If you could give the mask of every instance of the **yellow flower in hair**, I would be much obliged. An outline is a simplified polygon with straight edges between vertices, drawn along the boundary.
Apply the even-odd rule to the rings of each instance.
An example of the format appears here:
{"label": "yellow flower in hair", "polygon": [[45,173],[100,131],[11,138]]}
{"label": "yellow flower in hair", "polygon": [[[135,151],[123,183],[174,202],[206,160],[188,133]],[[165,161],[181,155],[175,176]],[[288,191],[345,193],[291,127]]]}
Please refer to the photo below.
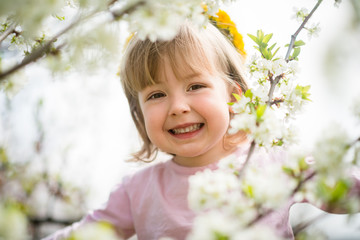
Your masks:
{"label": "yellow flower in hair", "polygon": [[246,52],[244,48],[243,36],[239,33],[236,27],[236,25],[230,18],[228,14],[224,11],[220,9],[216,14],[216,16],[210,16],[209,19],[226,37],[230,40],[241,55],[245,58],[246,56]]}

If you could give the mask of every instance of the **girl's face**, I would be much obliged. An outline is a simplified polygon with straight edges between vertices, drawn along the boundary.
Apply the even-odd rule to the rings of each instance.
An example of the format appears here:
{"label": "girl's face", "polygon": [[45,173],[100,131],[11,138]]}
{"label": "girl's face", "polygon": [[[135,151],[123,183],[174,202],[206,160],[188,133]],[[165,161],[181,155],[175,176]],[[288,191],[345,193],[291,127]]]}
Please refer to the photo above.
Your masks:
{"label": "girl's face", "polygon": [[222,79],[215,75],[205,71],[201,73],[195,74],[190,72],[181,79],[177,79],[168,61],[165,59],[161,74],[159,83],[145,88],[138,95],[141,108],[144,117],[146,130],[149,138],[153,144],[163,151],[175,155],[174,161],[179,164],[185,166],[202,166],[216,161],[228,154],[229,150],[225,150],[223,144],[223,138],[227,131],[230,119],[228,102],[231,100],[231,93],[229,85]]}

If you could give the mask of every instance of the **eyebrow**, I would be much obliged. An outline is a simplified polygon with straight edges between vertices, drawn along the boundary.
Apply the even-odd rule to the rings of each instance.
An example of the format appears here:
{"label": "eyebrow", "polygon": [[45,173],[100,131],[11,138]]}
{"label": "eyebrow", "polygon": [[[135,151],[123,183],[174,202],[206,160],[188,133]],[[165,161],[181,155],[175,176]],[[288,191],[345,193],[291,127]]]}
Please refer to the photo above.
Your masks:
{"label": "eyebrow", "polygon": [[193,72],[195,73],[191,73],[189,74],[184,76],[185,81],[186,80],[189,80],[195,78],[196,78],[202,75],[202,74],[198,72]]}

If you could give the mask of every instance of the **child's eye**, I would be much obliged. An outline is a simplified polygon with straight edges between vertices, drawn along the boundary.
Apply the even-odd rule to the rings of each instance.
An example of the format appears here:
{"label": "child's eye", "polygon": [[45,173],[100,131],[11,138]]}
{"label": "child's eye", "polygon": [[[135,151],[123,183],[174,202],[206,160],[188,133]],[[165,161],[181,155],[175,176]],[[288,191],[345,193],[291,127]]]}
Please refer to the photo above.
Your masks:
{"label": "child's eye", "polygon": [[157,99],[158,98],[165,97],[166,95],[164,93],[158,92],[157,93],[151,94],[148,98],[147,100]]}
{"label": "child's eye", "polygon": [[190,86],[188,90],[188,91],[192,91],[197,90],[201,88],[204,88],[206,86],[199,84],[195,84],[191,86]]}

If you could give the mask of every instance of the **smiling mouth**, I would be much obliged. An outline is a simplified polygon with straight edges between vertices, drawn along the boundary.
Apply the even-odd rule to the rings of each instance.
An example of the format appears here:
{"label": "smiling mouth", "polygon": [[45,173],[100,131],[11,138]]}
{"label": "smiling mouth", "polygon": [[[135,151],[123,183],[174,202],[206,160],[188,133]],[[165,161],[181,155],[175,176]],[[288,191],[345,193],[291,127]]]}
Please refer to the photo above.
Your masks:
{"label": "smiling mouth", "polygon": [[198,124],[194,124],[183,128],[178,128],[170,129],[169,131],[170,133],[175,135],[189,133],[194,132],[200,129],[204,126],[204,123],[196,123]]}

